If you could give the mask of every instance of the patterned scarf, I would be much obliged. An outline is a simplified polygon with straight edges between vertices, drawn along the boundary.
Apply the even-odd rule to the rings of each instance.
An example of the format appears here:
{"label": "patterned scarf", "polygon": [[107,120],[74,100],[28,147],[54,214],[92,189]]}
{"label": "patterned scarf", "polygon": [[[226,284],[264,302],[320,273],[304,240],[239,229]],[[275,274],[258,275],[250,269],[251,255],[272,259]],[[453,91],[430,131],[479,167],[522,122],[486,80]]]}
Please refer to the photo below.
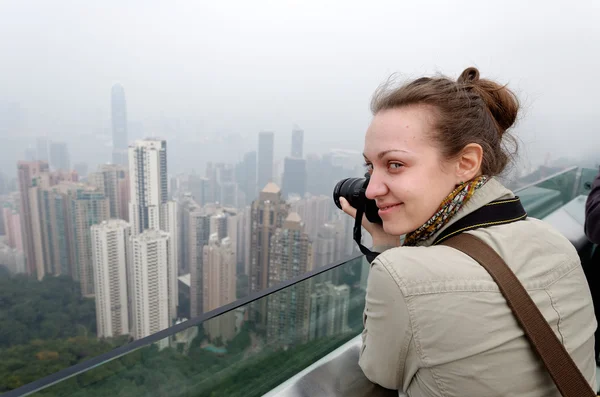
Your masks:
{"label": "patterned scarf", "polygon": [[439,208],[430,219],[416,230],[407,234],[403,246],[414,246],[421,242],[430,238],[446,224],[462,207],[473,195],[475,191],[485,184],[489,178],[483,175],[463,183],[458,186],[444,199]]}

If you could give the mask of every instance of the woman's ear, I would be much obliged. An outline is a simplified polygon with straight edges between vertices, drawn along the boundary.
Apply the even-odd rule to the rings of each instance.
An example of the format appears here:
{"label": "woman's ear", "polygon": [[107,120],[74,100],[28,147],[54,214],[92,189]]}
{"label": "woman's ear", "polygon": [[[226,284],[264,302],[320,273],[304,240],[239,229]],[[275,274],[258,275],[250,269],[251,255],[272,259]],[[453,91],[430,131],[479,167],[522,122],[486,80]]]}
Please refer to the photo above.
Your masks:
{"label": "woman's ear", "polygon": [[481,174],[481,167],[483,155],[483,149],[478,143],[470,143],[463,148],[457,159],[455,173],[456,179],[456,183],[465,182],[470,180]]}

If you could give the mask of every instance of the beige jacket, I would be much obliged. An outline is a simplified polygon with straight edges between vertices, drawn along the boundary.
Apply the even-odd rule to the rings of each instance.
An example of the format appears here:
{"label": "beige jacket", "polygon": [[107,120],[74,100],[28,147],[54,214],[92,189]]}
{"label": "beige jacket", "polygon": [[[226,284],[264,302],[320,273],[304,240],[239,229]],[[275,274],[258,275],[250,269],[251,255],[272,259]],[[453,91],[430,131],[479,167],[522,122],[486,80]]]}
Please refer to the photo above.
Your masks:
{"label": "beige jacket", "polygon": [[[464,254],[447,246],[430,246],[434,237],[417,247],[399,247],[386,250],[373,261],[368,280],[364,318],[363,344],[359,363],[365,374],[371,381],[387,388],[405,392],[410,397],[508,397],[560,397],[550,377],[532,349],[492,278],[479,264]],[[576,251],[569,241],[549,225],[537,219],[529,218],[524,221],[480,229],[469,232],[485,241],[500,254],[521,281],[590,384],[595,389],[594,333],[596,324],[590,292]],[[496,180],[492,179],[477,191],[446,227],[467,214],[496,199],[515,197]]]}

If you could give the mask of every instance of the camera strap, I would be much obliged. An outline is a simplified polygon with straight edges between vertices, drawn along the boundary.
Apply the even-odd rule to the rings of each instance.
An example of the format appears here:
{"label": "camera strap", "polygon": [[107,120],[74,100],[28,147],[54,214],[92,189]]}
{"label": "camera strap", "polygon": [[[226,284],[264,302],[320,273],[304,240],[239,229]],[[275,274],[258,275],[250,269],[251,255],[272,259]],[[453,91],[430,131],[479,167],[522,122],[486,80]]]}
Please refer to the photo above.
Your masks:
{"label": "camera strap", "polygon": [[[498,200],[489,203],[462,218],[444,230],[434,241],[432,245],[436,245],[451,237],[463,232],[479,228],[506,224],[525,219],[527,214],[518,196],[513,198]],[[361,243],[361,222],[364,212],[364,205],[360,205],[357,211],[354,228],[354,239],[370,264],[380,253],[372,251],[365,247]]]}
{"label": "camera strap", "polygon": [[[380,253],[378,252],[374,252],[365,247],[361,242],[361,235],[362,221],[364,213],[365,207],[364,200],[358,207],[357,209],[353,231],[353,235],[354,239],[358,246],[361,252],[364,254],[370,264]],[[365,187],[361,188],[359,197],[364,197]]]}

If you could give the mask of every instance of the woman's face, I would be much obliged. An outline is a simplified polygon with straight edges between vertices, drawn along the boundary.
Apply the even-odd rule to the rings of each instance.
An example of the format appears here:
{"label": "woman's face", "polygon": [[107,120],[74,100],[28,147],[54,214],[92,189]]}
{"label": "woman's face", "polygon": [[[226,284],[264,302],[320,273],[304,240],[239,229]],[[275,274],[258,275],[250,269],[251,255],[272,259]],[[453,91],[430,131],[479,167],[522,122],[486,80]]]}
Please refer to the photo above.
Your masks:
{"label": "woman's face", "polygon": [[415,230],[425,223],[436,211],[441,203],[460,181],[453,162],[444,160],[438,148],[431,138],[432,112],[427,106],[412,106],[381,111],[375,115],[367,131],[365,139],[364,154],[367,169],[371,175],[366,194],[367,198],[375,200],[379,209],[379,214],[383,221],[383,228],[388,234],[401,235]]}

